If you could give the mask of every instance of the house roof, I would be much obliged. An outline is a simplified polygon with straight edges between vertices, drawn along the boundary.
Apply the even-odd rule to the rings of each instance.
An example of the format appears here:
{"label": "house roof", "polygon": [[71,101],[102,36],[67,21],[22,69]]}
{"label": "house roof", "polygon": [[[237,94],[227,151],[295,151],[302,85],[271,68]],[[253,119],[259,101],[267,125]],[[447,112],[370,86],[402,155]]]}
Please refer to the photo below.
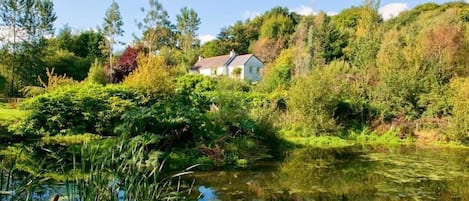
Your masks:
{"label": "house roof", "polygon": [[246,64],[249,59],[254,55],[252,54],[245,54],[247,55],[242,55],[236,56],[233,60],[229,65],[232,66],[240,66]]}
{"label": "house roof", "polygon": [[230,58],[230,55],[221,55],[223,56],[218,56],[214,57],[206,58],[200,60],[195,63],[192,69],[198,70],[199,69],[204,69],[222,66],[224,66]]}
{"label": "house roof", "polygon": [[204,58],[196,62],[192,68],[194,70],[206,69],[223,66],[240,66],[246,64],[246,63],[250,58],[254,56],[253,54],[246,54],[244,55],[236,55],[233,57],[229,56],[231,55],[226,55],[218,56],[214,57]]}

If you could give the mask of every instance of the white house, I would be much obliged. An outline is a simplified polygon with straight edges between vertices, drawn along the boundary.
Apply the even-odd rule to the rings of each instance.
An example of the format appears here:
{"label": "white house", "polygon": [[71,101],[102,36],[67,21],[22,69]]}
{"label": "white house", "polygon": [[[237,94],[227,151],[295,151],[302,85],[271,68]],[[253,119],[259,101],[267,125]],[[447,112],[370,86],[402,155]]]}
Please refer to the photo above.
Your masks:
{"label": "white house", "polygon": [[199,57],[199,59],[194,65],[191,69],[192,72],[210,76],[224,75],[229,76],[236,79],[243,79],[249,81],[261,81],[261,73],[264,66],[262,62],[257,57],[252,54],[238,55],[232,50],[229,55],[225,55],[207,58]]}

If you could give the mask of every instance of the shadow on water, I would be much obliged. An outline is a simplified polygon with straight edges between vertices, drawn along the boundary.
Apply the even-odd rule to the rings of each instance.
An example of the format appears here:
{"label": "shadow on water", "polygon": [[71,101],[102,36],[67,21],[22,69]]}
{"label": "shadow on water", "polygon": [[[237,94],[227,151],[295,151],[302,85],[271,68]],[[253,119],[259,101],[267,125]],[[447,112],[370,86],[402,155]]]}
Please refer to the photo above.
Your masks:
{"label": "shadow on water", "polygon": [[469,155],[469,151],[460,149],[424,148],[412,146],[388,147],[369,147],[363,146],[337,149],[316,149],[306,148],[290,151],[282,162],[274,162],[260,163],[256,168],[245,170],[198,172],[194,176],[198,184],[203,185],[199,187],[203,201],[216,200],[312,200],[469,200],[469,163],[467,159]]}

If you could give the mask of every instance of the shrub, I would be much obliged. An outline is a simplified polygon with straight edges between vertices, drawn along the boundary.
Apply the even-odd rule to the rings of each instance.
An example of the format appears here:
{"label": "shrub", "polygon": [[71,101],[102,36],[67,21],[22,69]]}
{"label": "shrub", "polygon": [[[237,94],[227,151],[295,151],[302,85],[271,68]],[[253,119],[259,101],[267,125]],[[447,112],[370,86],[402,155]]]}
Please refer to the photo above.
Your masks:
{"label": "shrub", "polygon": [[59,75],[55,74],[54,69],[50,70],[47,68],[46,70],[47,82],[43,81],[42,77],[38,77],[38,81],[43,86],[27,86],[23,88],[20,90],[22,94],[26,97],[32,97],[37,95],[42,94],[48,91],[51,91],[59,87],[77,84],[78,82],[75,80],[66,76],[65,74],[61,75]]}
{"label": "shrub", "polygon": [[335,62],[323,68],[318,68],[314,69],[309,76],[301,77],[294,82],[288,93],[287,105],[291,116],[300,124],[307,125],[311,135],[331,134],[337,132],[343,125],[340,123],[347,123],[347,117],[360,118],[360,116],[353,116],[353,113],[362,113],[365,108],[358,87],[353,88],[357,81],[354,78],[354,69],[347,64],[342,62]]}
{"label": "shrub", "polygon": [[98,60],[95,60],[88,73],[87,81],[91,83],[94,83],[104,85],[107,83],[107,78],[104,67]]}
{"label": "shrub", "polygon": [[467,143],[469,140],[469,78],[459,78],[454,80],[451,84],[451,88],[453,91],[453,95],[450,100],[452,107],[452,115],[450,129],[447,133],[449,134],[450,139]]}
{"label": "shrub", "polygon": [[154,104],[150,106],[133,108],[124,113],[123,112],[121,124],[116,128],[116,132],[121,135],[134,136],[144,133],[150,133],[159,135],[161,138],[160,142],[162,147],[168,148],[175,144],[182,142],[186,142],[193,138],[193,133],[202,133],[198,131],[201,130],[206,123],[202,121],[202,113],[198,108],[180,101],[177,97],[173,96],[171,97],[159,98]]}
{"label": "shrub", "polygon": [[121,114],[142,102],[141,95],[134,90],[121,86],[116,86],[112,85],[104,87],[100,85],[92,84],[85,84],[61,87],[45,94],[39,95],[23,102],[21,105],[21,109],[28,111],[25,118],[10,128],[17,134],[22,135],[52,135],[63,134],[92,133],[110,135],[114,134],[113,127],[121,121]]}
{"label": "shrub", "polygon": [[143,56],[139,57],[138,62],[138,68],[134,71],[124,80],[123,85],[133,87],[139,89],[148,93],[158,94],[162,93],[163,94],[171,93],[174,89],[174,77],[177,73],[175,69],[167,65],[164,58],[161,56],[153,56]]}

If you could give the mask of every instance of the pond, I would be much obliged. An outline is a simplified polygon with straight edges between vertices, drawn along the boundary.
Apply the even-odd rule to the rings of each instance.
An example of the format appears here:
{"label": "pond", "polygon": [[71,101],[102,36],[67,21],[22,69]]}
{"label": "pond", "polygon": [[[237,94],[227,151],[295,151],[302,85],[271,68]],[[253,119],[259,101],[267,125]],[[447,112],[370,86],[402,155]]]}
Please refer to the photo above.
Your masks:
{"label": "pond", "polygon": [[202,193],[202,200],[206,201],[213,200],[469,200],[469,151],[462,149],[426,148],[412,146],[390,147],[354,147],[339,149],[300,149],[289,152],[283,162],[277,162],[263,163],[250,170],[222,171],[198,172],[194,176],[198,184],[198,188]]}
{"label": "pond", "polygon": [[[266,161],[253,164],[245,169],[201,171],[197,171],[186,179],[188,181],[195,180],[194,191],[195,197],[200,194],[199,201],[234,200],[469,200],[469,150],[458,148],[444,148],[409,146],[384,147],[356,146],[336,149],[304,148],[296,149],[287,152],[283,158],[276,161]],[[43,188],[52,187],[36,195],[34,200],[48,200],[57,192],[66,191],[65,186],[51,185]],[[0,194],[0,200],[9,200],[8,198]]]}

